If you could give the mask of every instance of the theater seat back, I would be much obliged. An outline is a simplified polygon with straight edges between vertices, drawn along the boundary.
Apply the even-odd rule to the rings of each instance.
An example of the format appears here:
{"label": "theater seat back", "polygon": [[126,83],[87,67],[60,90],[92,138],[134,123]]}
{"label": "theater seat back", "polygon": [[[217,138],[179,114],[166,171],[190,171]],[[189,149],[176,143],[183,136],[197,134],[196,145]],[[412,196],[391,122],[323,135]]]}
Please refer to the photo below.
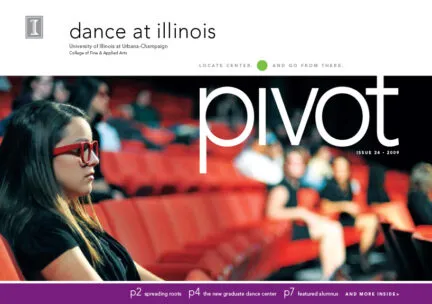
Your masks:
{"label": "theater seat back", "polygon": [[191,271],[190,271],[187,276],[185,280],[188,281],[212,281],[212,278],[209,276],[203,271],[199,269],[195,269]]}
{"label": "theater seat back", "polygon": [[106,215],[116,239],[124,246],[125,246],[131,255],[138,263],[144,267],[154,262],[156,259],[153,247],[151,241],[147,232],[144,228],[138,213],[131,200],[115,200],[111,201],[104,201],[101,205]]}
{"label": "theater seat back", "polygon": [[260,221],[264,218],[265,214],[267,195],[265,191],[250,191],[252,192],[247,192],[242,195],[243,197],[243,201],[246,204],[245,211],[252,222]]}
{"label": "theater seat back", "polygon": [[108,219],[105,213],[105,212],[100,204],[95,204],[91,205],[85,205],[84,207],[89,215],[93,217],[94,217],[94,212],[93,214],[92,205],[94,210],[94,211],[100,223],[105,231],[112,236],[115,237],[115,236],[112,229]]}
{"label": "theater seat back", "polygon": [[166,196],[161,198],[161,204],[163,204],[166,209],[171,222],[175,228],[175,234],[178,241],[182,244],[186,244],[198,241],[204,238],[203,231],[200,230],[193,209],[200,196],[196,194],[178,194]]}
{"label": "theater seat back", "polygon": [[[6,240],[0,235],[0,281],[20,281],[24,279],[21,273],[15,262],[12,252]],[[1,294],[0,297],[1,299]]]}
{"label": "theater seat back", "polygon": [[401,202],[388,202],[390,203],[385,203],[377,205],[373,205],[372,208],[374,212],[378,214],[382,222],[388,223],[399,230],[408,231],[414,231],[415,226],[406,204],[407,203]]}
{"label": "theater seat back", "polygon": [[312,210],[319,208],[320,202],[320,194],[316,190],[309,188],[300,188],[297,193],[297,195],[298,205],[305,208]]}
{"label": "theater seat back", "polygon": [[173,252],[180,249],[181,245],[175,234],[175,229],[164,204],[162,204],[158,197],[149,197],[145,198],[138,198],[134,199],[134,202],[145,229],[149,234],[151,240],[157,257],[160,257],[169,252]]}

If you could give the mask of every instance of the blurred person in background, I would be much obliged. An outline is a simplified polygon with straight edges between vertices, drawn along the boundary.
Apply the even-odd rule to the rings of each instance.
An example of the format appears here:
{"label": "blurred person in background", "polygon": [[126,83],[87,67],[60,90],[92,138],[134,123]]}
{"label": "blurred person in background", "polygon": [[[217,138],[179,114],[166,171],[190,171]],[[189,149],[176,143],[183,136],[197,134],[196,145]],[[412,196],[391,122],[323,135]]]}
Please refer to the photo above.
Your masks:
{"label": "blurred person in background", "polygon": [[[155,150],[163,150],[165,146],[173,143],[190,144],[199,138],[199,128],[185,124],[177,124],[167,128],[160,125],[161,118],[158,112],[151,104],[152,92],[146,89],[140,91],[137,96],[135,101],[130,104],[121,106],[119,110],[122,114],[122,117],[111,118],[108,122],[116,128],[122,138],[127,139],[135,139],[143,141],[147,148]],[[137,122],[151,129],[153,129],[163,134],[169,138],[172,137],[172,140],[167,142],[156,143],[143,134],[141,131],[142,126],[132,123]]]}
{"label": "blurred person in background", "polygon": [[118,108],[121,113],[121,117],[111,117],[107,119],[106,123],[111,127],[115,129],[120,139],[125,140],[133,140],[142,141],[148,149],[153,150],[163,150],[163,146],[157,144],[146,138],[142,133],[139,126],[133,119],[133,115],[134,111],[131,105],[123,105]]}
{"label": "blurred person in background", "polygon": [[[339,222],[328,219],[305,208],[298,206],[297,197],[297,190],[299,186],[299,181],[305,172],[306,164],[304,158],[304,154],[299,147],[293,147],[287,151],[285,156],[284,173],[283,180],[278,184],[274,186],[270,186],[266,211],[267,217],[271,219],[293,221],[292,236],[292,240],[311,239],[320,241],[320,259],[323,272],[323,279],[328,280],[344,280],[349,279],[343,268],[346,256],[343,232],[342,226]],[[304,222],[305,225],[299,224],[298,221]]]}
{"label": "blurred person in background", "polygon": [[23,275],[26,280],[79,281],[125,281],[156,280],[160,279],[136,263],[122,245],[104,231],[98,220],[90,217],[83,205],[92,203],[89,196],[92,190],[95,170],[99,162],[97,143],[93,138],[91,129],[84,112],[70,105],[46,101],[31,103],[23,106],[13,114],[0,150],[0,232],[8,241]]}
{"label": "blurred person in background", "polygon": [[31,102],[36,101],[48,100],[52,96],[53,90],[53,77],[49,76],[32,76],[24,78],[23,83],[20,94],[12,103],[12,110],[14,111],[18,109],[22,106]]}
{"label": "blurred person in background", "polygon": [[432,225],[432,203],[430,198],[432,193],[432,165],[428,163],[419,163],[414,166],[411,173],[410,180],[410,188],[408,196],[408,208],[414,222],[416,226],[421,225]]}
{"label": "blurred person in background", "polygon": [[253,140],[252,144],[241,152],[234,161],[234,165],[238,169],[240,173],[250,178],[264,183],[268,185],[275,185],[281,182],[283,178],[283,150],[281,145],[274,134],[270,132],[267,132],[266,139],[267,146],[259,145],[258,139]]}
{"label": "blurred person in background", "polygon": [[368,185],[367,200],[369,205],[385,203],[391,201],[385,189],[385,181],[386,169],[382,166],[378,164],[370,164],[369,169],[369,176]]}
{"label": "blurred person in background", "polygon": [[151,104],[151,92],[148,90],[143,90],[138,93],[135,101],[131,104],[133,113],[133,117],[135,121],[142,123],[150,127],[160,127],[160,116],[158,112]]}
{"label": "blurred person in background", "polygon": [[303,137],[302,142],[301,140],[301,145],[307,148],[309,152],[316,151],[320,147],[326,144],[323,139],[317,128],[315,124],[311,126],[310,125],[307,135]]}
{"label": "blurred person in background", "polygon": [[9,92],[11,90],[12,86],[7,77],[5,76],[0,76],[0,91],[7,92]]}
{"label": "blurred person in background", "polygon": [[330,214],[340,214],[339,220],[343,226],[355,226],[361,231],[360,250],[360,266],[364,272],[369,271],[370,267],[368,256],[374,245],[378,230],[378,219],[376,215],[371,213],[361,213],[360,205],[353,201],[354,185],[351,179],[350,163],[345,157],[339,156],[333,160],[332,169],[333,167],[333,178],[328,181],[325,187],[320,194],[322,200],[321,205],[324,212]]}
{"label": "blurred person in background", "polygon": [[[41,101],[48,100],[52,96],[53,88],[53,78],[50,76],[30,76],[23,79],[21,90],[19,95],[12,103],[12,112],[18,109],[24,105],[30,103],[34,101]],[[11,114],[0,121],[0,136],[3,136],[8,123],[11,118]]]}
{"label": "blurred person in background", "polygon": [[327,146],[322,146],[314,153],[312,157],[307,164],[305,175],[302,177],[301,182],[302,187],[306,187],[314,189],[319,192],[325,187],[327,180],[331,178],[333,174],[331,163],[332,156],[330,151]]}
{"label": "blurred person in background", "polygon": [[68,86],[65,81],[61,80],[57,80],[54,82],[54,86],[53,97],[56,102],[62,103],[66,103],[69,101],[70,93]]}
{"label": "blurred person in background", "polygon": [[121,140],[117,131],[117,130],[105,121],[98,122],[95,126],[100,136],[100,147],[101,151],[112,152],[118,152],[122,150]]}
{"label": "blurred person in background", "polygon": [[[94,139],[100,142],[101,140],[101,135],[99,132],[97,127],[98,123],[102,122],[104,116],[108,111],[110,97],[109,96],[109,89],[107,84],[95,78],[88,77],[84,77],[77,80],[76,86],[72,91],[70,99],[70,104],[84,111],[89,118],[90,125],[92,129]],[[123,190],[118,186],[108,184],[105,179],[100,166],[96,166],[95,170],[93,190],[91,194],[94,203],[109,199],[122,199],[126,196]]]}
{"label": "blurred person in background", "polygon": [[217,121],[226,123],[232,131],[236,132],[239,126],[245,124],[245,113],[243,113],[242,104],[240,101],[238,101],[236,96],[229,94],[224,96],[224,98],[217,103],[216,114],[216,119]]}

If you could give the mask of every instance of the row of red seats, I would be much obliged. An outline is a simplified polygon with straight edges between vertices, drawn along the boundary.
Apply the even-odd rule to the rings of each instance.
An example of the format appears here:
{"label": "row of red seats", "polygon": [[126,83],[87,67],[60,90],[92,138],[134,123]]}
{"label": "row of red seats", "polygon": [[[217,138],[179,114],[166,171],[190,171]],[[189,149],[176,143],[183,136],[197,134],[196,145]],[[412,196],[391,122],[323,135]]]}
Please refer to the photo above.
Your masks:
{"label": "row of red seats", "polygon": [[[104,227],[126,246],[136,260],[166,279],[182,279],[185,272],[180,269],[200,268],[215,280],[255,280],[264,278],[281,267],[297,264],[317,258],[319,253],[318,243],[310,240],[292,242],[289,237],[290,225],[287,221],[269,221],[264,219],[266,196],[264,191],[207,193],[179,194],[170,196],[139,198],[122,201],[108,201],[94,207]],[[316,191],[304,189],[297,194],[304,207],[314,208],[319,200]],[[346,227],[345,232],[346,247],[358,243],[360,234],[354,227]],[[167,274],[160,268],[171,267],[166,264],[175,264],[178,268]]]}
{"label": "row of red seats", "polygon": [[103,152],[101,165],[107,182],[123,187],[131,196],[139,195],[158,194],[164,194],[180,192],[205,191],[223,189],[256,188],[263,188],[262,184],[241,175],[233,166],[230,162],[214,158],[209,158],[207,162],[208,173],[204,175],[199,173],[199,159],[195,157],[167,154],[159,152],[147,151],[143,153],[117,152]]}
{"label": "row of red seats", "polygon": [[[146,138],[154,143],[170,148],[170,144],[174,139],[174,133],[166,129],[152,128],[142,125],[141,128],[142,133]],[[207,143],[207,151],[208,155],[226,159],[229,160],[233,160],[245,147],[247,143],[247,139],[242,143],[232,147],[221,147],[208,140]],[[236,130],[231,130],[225,123],[215,122],[211,122],[209,125],[211,132],[216,136],[222,139],[233,139],[240,135],[244,128],[244,125],[239,125]],[[135,140],[124,140],[124,150],[131,150],[139,152],[145,150],[145,146],[142,142]],[[179,119],[176,123],[191,125],[195,127],[199,127],[199,121],[190,119]],[[197,139],[192,145],[188,146],[192,150],[198,153],[199,149],[199,142]],[[175,124],[175,121],[170,121],[170,124]],[[187,146],[181,145],[185,148]]]}
{"label": "row of red seats", "polygon": [[[94,206],[94,210],[105,230],[112,235],[126,247],[136,261],[151,271],[167,280],[178,280],[191,279],[191,272],[199,277],[214,280],[256,280],[264,278],[281,267],[296,264],[317,258],[319,253],[318,242],[308,240],[291,242],[289,237],[290,225],[287,221],[270,221],[263,219],[266,196],[265,191],[249,191],[247,192],[222,192],[211,194],[181,194],[158,197],[137,198],[119,201],[106,201]],[[314,192],[309,190],[301,190],[298,197],[309,209],[314,207],[318,198]],[[345,233],[345,241],[347,246],[358,243],[360,234],[353,228],[346,228]],[[86,206],[89,213],[94,214],[90,206]],[[13,264],[9,261],[7,266],[12,269]]]}
{"label": "row of red seats", "polygon": [[[0,235],[0,281],[24,281],[25,279],[23,276],[21,271],[18,266],[11,250],[6,240]],[[212,280],[206,273],[199,269],[193,269],[189,271],[185,279],[187,281],[207,281]]]}
{"label": "row of red seats", "polygon": [[[230,161],[217,157],[209,157],[207,161],[208,173],[204,175],[199,174],[199,159],[196,154],[198,152],[196,148],[180,144],[168,146],[166,153],[147,151],[143,153],[132,153],[144,151],[141,142],[123,142],[125,151],[119,152],[103,152],[102,170],[109,182],[124,187],[130,195],[135,195],[138,191],[156,194],[164,193],[185,192],[199,190],[203,191],[221,189],[256,188],[262,185],[243,176],[235,169]],[[392,201],[406,200],[409,184],[409,175],[391,170],[386,173],[385,187]],[[354,199],[366,207],[367,201],[367,193],[369,173],[369,167],[365,165],[352,165],[352,178],[359,182],[360,190]]]}
{"label": "row of red seats", "polygon": [[401,202],[399,203],[387,204],[381,205],[376,207],[376,212],[381,215],[380,225],[385,238],[385,245],[386,251],[396,271],[398,280],[432,280],[432,264],[430,261],[430,256],[432,253],[432,226],[415,226],[408,209],[405,203]]}

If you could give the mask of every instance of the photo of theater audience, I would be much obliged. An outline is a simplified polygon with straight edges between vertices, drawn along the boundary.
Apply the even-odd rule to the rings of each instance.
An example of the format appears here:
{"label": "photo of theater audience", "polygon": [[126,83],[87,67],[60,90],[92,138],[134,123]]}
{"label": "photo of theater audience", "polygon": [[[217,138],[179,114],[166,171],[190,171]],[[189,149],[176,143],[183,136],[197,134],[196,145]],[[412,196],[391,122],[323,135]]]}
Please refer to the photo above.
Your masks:
{"label": "photo of theater audience", "polygon": [[[343,148],[331,146],[322,139],[316,126],[313,110],[299,145],[291,145],[278,109],[269,94],[267,100],[266,145],[259,145],[257,120],[247,140],[235,147],[222,147],[207,141],[207,174],[199,174],[199,88],[207,87],[209,92],[222,85],[238,86],[250,95],[256,114],[258,110],[258,87],[280,87],[293,130],[298,130],[311,88],[318,87],[320,96],[330,88],[341,85],[354,86],[363,96],[366,88],[375,86],[375,77],[61,77],[47,76],[13,77],[0,76],[0,280],[7,281],[265,281],[355,281],[432,280],[432,264],[428,259],[432,251],[432,155],[423,133],[429,122],[427,112],[421,108],[424,87],[432,78],[405,77],[386,80],[386,86],[399,87],[399,96],[385,97],[385,135],[389,138],[399,137],[400,147],[382,147],[377,141],[376,96],[367,97],[371,118],[367,136],[355,146]],[[234,95],[219,96],[209,107],[207,117],[210,130],[221,139],[236,138],[242,131],[247,119],[244,107]],[[328,103],[323,115],[327,131],[342,138],[352,137],[362,120],[359,104],[345,96]]]}

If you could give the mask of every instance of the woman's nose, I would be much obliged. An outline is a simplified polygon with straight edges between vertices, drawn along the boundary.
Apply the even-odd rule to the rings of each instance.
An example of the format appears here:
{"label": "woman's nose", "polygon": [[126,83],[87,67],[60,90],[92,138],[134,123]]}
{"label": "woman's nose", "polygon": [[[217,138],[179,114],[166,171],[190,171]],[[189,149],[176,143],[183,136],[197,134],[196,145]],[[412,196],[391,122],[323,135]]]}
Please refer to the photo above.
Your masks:
{"label": "woman's nose", "polygon": [[90,166],[95,166],[99,164],[99,159],[98,157],[94,152],[93,150],[91,153],[91,158],[88,164]]}

